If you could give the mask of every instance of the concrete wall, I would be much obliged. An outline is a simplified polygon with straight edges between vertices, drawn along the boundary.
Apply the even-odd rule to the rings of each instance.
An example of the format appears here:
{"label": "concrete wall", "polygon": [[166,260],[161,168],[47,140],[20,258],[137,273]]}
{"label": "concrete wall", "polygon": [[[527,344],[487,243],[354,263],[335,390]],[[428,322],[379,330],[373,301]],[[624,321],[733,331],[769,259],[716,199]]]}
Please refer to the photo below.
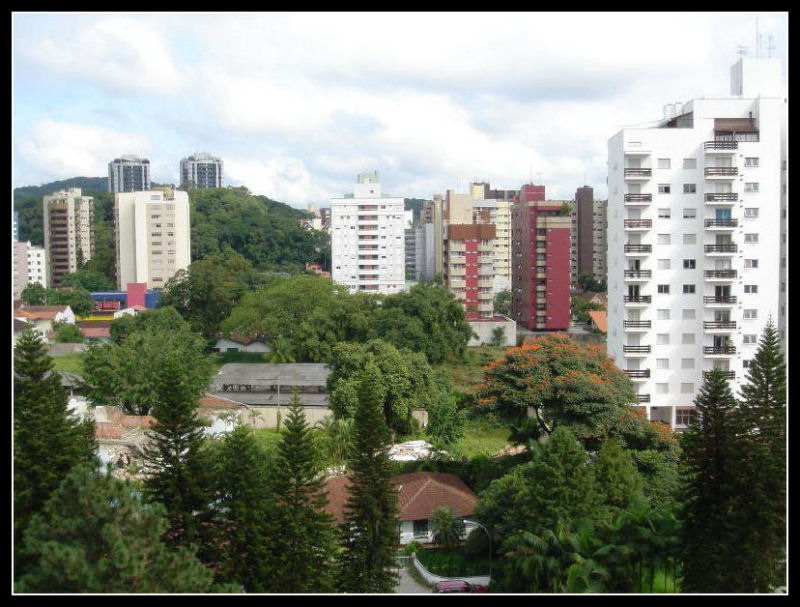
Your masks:
{"label": "concrete wall", "polygon": [[[282,420],[286,420],[288,406],[251,406],[247,409],[236,411],[241,422],[256,428],[276,428],[279,411]],[[327,407],[305,407],[304,410],[308,424],[313,426],[317,422],[321,421],[328,415],[332,416],[333,412]],[[422,427],[426,427],[428,420],[428,412],[423,410],[414,410],[411,415],[417,420]],[[201,415],[210,416],[210,411],[201,411]]]}
{"label": "concrete wall", "polygon": [[478,336],[470,339],[467,346],[476,346],[484,344],[490,344],[493,337],[492,332],[498,327],[505,327],[505,340],[504,345],[509,346],[516,346],[516,322],[508,317],[503,317],[504,321],[469,321],[469,325]]}
{"label": "concrete wall", "polygon": [[479,584],[485,586],[489,586],[491,579],[488,575],[484,576],[463,577],[451,578],[438,576],[431,573],[420,563],[416,557],[416,554],[412,554],[411,559],[413,564],[419,572],[429,583],[434,584],[441,581],[445,581],[453,579],[463,580],[471,584]]}
{"label": "concrete wall", "polygon": [[60,356],[80,352],[85,352],[87,348],[86,344],[74,343],[47,343],[46,346],[48,353],[52,356]]}

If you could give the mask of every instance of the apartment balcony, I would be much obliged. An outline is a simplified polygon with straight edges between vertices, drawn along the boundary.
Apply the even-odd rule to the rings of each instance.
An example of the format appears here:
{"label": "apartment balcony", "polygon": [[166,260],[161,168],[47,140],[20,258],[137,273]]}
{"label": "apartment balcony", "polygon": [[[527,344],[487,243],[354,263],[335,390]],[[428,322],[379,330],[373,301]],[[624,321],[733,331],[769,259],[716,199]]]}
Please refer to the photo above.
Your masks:
{"label": "apartment balcony", "polygon": [[477,271],[478,276],[493,276],[494,274],[494,269],[491,267],[484,267],[482,266],[478,268],[478,273]]}
{"label": "apartment balcony", "polygon": [[712,154],[716,153],[721,154],[734,154],[738,149],[738,141],[706,141],[704,144],[704,152]]}
{"label": "apartment balcony", "polygon": [[636,256],[639,255],[644,255],[652,253],[652,245],[648,244],[624,244],[624,251],[626,255]]}
{"label": "apartment balcony", "polygon": [[634,305],[650,305],[652,298],[650,295],[628,296],[627,295],[623,297],[625,304]]}
{"label": "apartment balcony", "polygon": [[703,273],[707,281],[715,281],[722,282],[724,281],[729,282],[737,278],[737,270],[733,269],[724,269],[720,270],[707,270]]}
{"label": "apartment balcony", "polygon": [[624,277],[626,282],[646,281],[651,278],[652,274],[652,270],[624,270]]}
{"label": "apartment balcony", "polygon": [[737,298],[734,296],[704,296],[703,299],[704,304],[729,306],[737,304]]}
{"label": "apartment balcony", "polygon": [[479,303],[478,306],[478,311],[481,312],[492,312],[493,310],[493,301],[488,301],[490,302],[483,303]]}
{"label": "apartment balcony", "polygon": [[647,230],[652,228],[652,219],[624,219],[624,227],[626,231],[643,230]]}
{"label": "apartment balcony", "polygon": [[708,332],[724,332],[726,333],[736,329],[737,321],[704,321],[703,326],[704,330]]}
{"label": "apartment balcony", "polygon": [[729,179],[732,177],[738,176],[738,167],[706,167],[704,170],[704,174],[707,179],[716,178]]}
{"label": "apartment balcony", "polygon": [[450,252],[466,252],[466,245],[462,242],[458,243],[452,242],[447,242],[446,240],[445,245],[446,250]]}
{"label": "apartment balcony", "polygon": [[448,270],[449,275],[454,277],[458,276],[462,277],[466,275],[466,269],[462,266],[451,266]]}
{"label": "apartment balcony", "polygon": [[623,328],[627,331],[645,331],[650,329],[652,325],[652,320],[623,320]]}
{"label": "apartment balcony", "polygon": [[640,380],[646,379],[650,377],[650,369],[644,369],[642,370],[624,370],[624,373],[630,377],[631,379]]}
{"label": "apartment balcony", "polygon": [[478,287],[485,288],[489,288],[493,287],[493,280],[489,280],[481,279],[478,282]]}
{"label": "apartment balcony", "polygon": [[463,280],[458,279],[454,279],[449,281],[449,287],[452,288],[465,288],[465,281]]}
{"label": "apartment balcony", "polygon": [[705,219],[705,225],[706,229],[718,231],[721,230],[732,230],[738,226],[738,219]]}
{"label": "apartment balcony", "polygon": [[651,353],[651,345],[623,345],[623,351],[627,357],[641,356],[645,356]]}
{"label": "apartment balcony", "polygon": [[638,402],[643,403],[649,403],[650,401],[650,394],[638,394],[637,396]]}
{"label": "apartment balcony", "polygon": [[706,203],[719,204],[729,204],[734,203],[739,201],[738,193],[706,193],[704,197]]}
{"label": "apartment balcony", "polygon": [[646,180],[651,178],[652,174],[652,168],[624,168],[624,178],[628,180]]}
{"label": "apartment balcony", "polygon": [[494,301],[494,297],[492,293],[491,292],[489,293],[478,293],[477,297],[479,301],[487,301],[492,302]]}
{"label": "apartment balcony", "polygon": [[726,243],[724,244],[713,244],[705,245],[705,253],[708,255],[723,255],[727,256],[736,253],[738,249],[737,245],[733,243]]}
{"label": "apartment balcony", "polygon": [[494,249],[494,245],[487,245],[479,244],[477,250],[480,252],[488,253],[492,253],[493,255]]}
{"label": "apartment balcony", "polygon": [[704,346],[703,350],[704,356],[728,356],[736,354],[736,350],[735,346]]}
{"label": "apartment balcony", "polygon": [[624,203],[627,205],[639,205],[648,204],[652,202],[652,194],[640,194],[624,194]]}
{"label": "apartment balcony", "polygon": [[[735,379],[735,371],[729,370],[724,370],[724,375],[726,379]],[[702,373],[704,379],[708,377],[710,373],[710,371],[703,371],[703,375]]]}

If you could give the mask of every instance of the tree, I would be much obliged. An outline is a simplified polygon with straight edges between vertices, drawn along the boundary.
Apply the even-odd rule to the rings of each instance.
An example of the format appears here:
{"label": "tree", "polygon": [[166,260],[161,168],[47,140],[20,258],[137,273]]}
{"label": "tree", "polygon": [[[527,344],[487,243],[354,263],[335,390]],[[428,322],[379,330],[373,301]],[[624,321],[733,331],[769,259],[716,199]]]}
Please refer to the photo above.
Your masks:
{"label": "tree", "polygon": [[271,574],[274,578],[273,591],[290,593],[313,592],[332,592],[334,585],[333,570],[337,545],[333,518],[323,510],[328,501],[324,489],[324,470],[316,454],[314,440],[299,398],[296,391],[292,398],[275,457],[274,490],[276,509],[273,521],[277,533],[272,544],[273,551],[281,556]]}
{"label": "tree", "polygon": [[507,316],[510,312],[510,306],[512,298],[512,292],[508,289],[504,289],[495,295],[494,306],[495,314],[505,315]]}
{"label": "tree", "polygon": [[464,533],[464,525],[463,520],[456,518],[452,510],[448,507],[443,506],[435,510],[431,519],[431,529],[433,533],[433,541],[449,549],[456,547],[459,544]]}
{"label": "tree", "polygon": [[186,548],[170,549],[161,540],[167,526],[161,505],[143,505],[128,483],[97,473],[86,467],[78,466],[68,475],[46,503],[42,512],[34,516],[24,536],[25,548],[35,561],[31,570],[20,579],[17,590],[21,592],[70,593],[143,593],[206,592],[211,586],[213,574]]}
{"label": "tree", "polygon": [[[155,397],[151,412],[156,419],[156,424],[148,433],[148,442],[141,448],[146,470],[149,475],[145,481],[145,492],[149,502],[160,502],[165,506],[169,527],[167,538],[168,544],[189,547],[202,540],[209,528],[211,491],[208,471],[211,466],[202,450],[203,438],[203,426],[197,414],[197,388],[191,379],[187,377],[177,357],[169,356],[161,361],[163,372],[155,377],[153,386]],[[136,337],[132,336],[124,343],[128,343]]]}
{"label": "tree", "polygon": [[326,463],[334,467],[346,466],[351,457],[354,441],[354,429],[353,418],[342,417],[336,418],[332,415],[328,415],[314,425],[320,432],[318,439],[318,445],[322,456]]}
{"label": "tree", "polygon": [[130,414],[146,415],[162,400],[158,387],[164,383],[167,372],[177,373],[177,379],[190,391],[194,402],[206,392],[212,373],[210,360],[203,353],[203,340],[187,329],[169,332],[152,328],[131,333],[122,343],[93,344],[89,347],[84,363],[84,378],[89,387],[89,397],[97,404],[118,406]]}
{"label": "tree", "polygon": [[641,496],[643,488],[643,481],[629,453],[623,450],[619,440],[610,438],[603,442],[594,466],[597,485],[605,504],[613,508],[624,509],[634,497]]}
{"label": "tree", "polygon": [[114,291],[116,286],[112,280],[102,272],[83,267],[75,272],[66,274],[61,277],[61,286],[68,287],[81,288],[90,292]]}
{"label": "tree", "polygon": [[360,375],[357,409],[355,415],[356,436],[351,465],[349,496],[344,509],[345,521],[341,528],[343,549],[340,553],[338,583],[341,592],[379,593],[392,591],[397,581],[395,570],[395,550],[397,543],[397,489],[392,481],[391,464],[388,455],[389,433],[385,420],[379,386],[380,376],[375,364],[368,364]]}
{"label": "tree", "polygon": [[47,289],[37,282],[29,283],[21,292],[20,297],[25,304],[26,305],[41,305],[45,304],[47,296]]}
{"label": "tree", "polygon": [[218,548],[214,560],[219,581],[242,586],[248,592],[272,592],[273,569],[276,564],[271,540],[274,529],[274,516],[275,510],[272,497],[272,485],[268,468],[271,461],[258,446],[251,430],[245,426],[239,425],[226,435],[215,447],[209,458],[213,463],[214,485],[216,497],[214,503],[216,526],[212,545]]}
{"label": "tree", "polygon": [[159,308],[145,311],[135,315],[125,314],[113,320],[110,326],[110,337],[115,343],[120,344],[132,333],[145,331],[165,333],[181,333],[190,331],[189,325],[174,308],[167,306],[160,306]]}
{"label": "tree", "polygon": [[80,421],[68,412],[68,395],[60,384],[59,375],[52,372],[52,358],[47,355],[39,335],[29,327],[21,334],[14,349],[14,507],[15,571],[17,575],[25,571],[25,557],[20,552],[22,545],[22,534],[31,516],[42,509],[47,499],[74,465],[94,464],[96,446],[94,436],[94,424],[90,421]]}
{"label": "tree", "polygon": [[76,315],[83,316],[90,314],[94,307],[94,302],[89,291],[81,287],[76,288],[68,287],[61,289],[48,289],[46,298],[48,305],[68,305]]}
{"label": "tree", "polygon": [[287,339],[279,335],[272,340],[271,345],[272,350],[269,355],[269,363],[291,363],[295,361],[291,345]]}
{"label": "tree", "polygon": [[599,304],[590,302],[582,297],[572,296],[571,299],[571,311],[577,322],[587,324],[591,322],[590,311],[596,311],[603,310],[603,306]]}
{"label": "tree", "polygon": [[501,326],[494,329],[492,333],[491,345],[497,347],[505,345],[506,341],[505,328]]}
{"label": "tree", "polygon": [[55,341],[59,343],[85,343],[85,338],[79,327],[73,324],[63,323],[54,323],[53,327],[55,334]]}
{"label": "tree", "polygon": [[438,391],[438,397],[432,399],[428,405],[428,424],[425,432],[435,440],[444,444],[451,444],[456,442],[464,436],[466,424],[466,413],[459,408],[456,397],[447,390],[443,389]]}
{"label": "tree", "polygon": [[737,577],[745,572],[732,567],[733,555],[741,548],[737,544],[733,507],[737,501],[736,465],[740,459],[736,454],[734,409],[736,402],[723,371],[717,369],[708,372],[695,401],[696,415],[681,438],[682,453],[681,460],[687,481],[682,496],[681,518],[683,523],[681,542],[683,546],[683,590],[687,592],[736,592]]}

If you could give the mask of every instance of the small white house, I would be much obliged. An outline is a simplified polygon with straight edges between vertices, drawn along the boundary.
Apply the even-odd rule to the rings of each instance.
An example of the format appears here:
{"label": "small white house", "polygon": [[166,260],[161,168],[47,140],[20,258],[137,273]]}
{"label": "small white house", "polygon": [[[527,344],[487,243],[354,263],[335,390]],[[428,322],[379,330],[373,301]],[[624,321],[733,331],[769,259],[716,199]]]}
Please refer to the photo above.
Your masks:
{"label": "small white house", "polygon": [[264,342],[259,340],[252,340],[245,338],[219,338],[214,346],[213,350],[223,353],[229,351],[267,353],[272,351],[271,347]]}

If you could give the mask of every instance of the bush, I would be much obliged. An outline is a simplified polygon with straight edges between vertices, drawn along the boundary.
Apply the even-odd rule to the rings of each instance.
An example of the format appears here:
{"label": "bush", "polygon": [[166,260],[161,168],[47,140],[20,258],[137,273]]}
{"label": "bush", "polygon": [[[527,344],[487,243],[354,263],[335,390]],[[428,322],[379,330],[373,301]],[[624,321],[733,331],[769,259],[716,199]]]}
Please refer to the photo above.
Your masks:
{"label": "bush", "polygon": [[414,540],[408,544],[404,547],[403,552],[404,554],[409,556],[414,553],[419,551],[422,546],[420,543]]}

